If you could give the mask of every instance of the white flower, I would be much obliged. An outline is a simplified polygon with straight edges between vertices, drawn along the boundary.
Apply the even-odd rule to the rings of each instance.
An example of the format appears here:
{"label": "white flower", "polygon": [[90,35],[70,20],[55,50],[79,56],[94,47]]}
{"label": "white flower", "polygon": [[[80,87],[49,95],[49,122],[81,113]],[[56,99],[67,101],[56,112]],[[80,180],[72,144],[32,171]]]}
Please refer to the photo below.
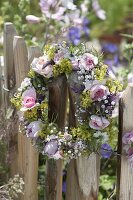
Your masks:
{"label": "white flower", "polygon": [[41,75],[42,75],[47,78],[50,78],[53,74],[53,67],[50,63],[49,59],[47,55],[43,55],[43,56],[38,58],[34,58],[33,63],[32,61],[31,66],[33,70]]}
{"label": "white flower", "polygon": [[31,81],[31,79],[26,77],[22,82],[20,88],[19,86],[18,91],[20,91],[20,92],[25,88],[31,86],[32,86]]}
{"label": "white flower", "polygon": [[77,7],[76,6],[73,2],[73,0],[61,0],[63,6],[68,9],[71,10],[76,10]]}
{"label": "white flower", "polygon": [[96,138],[103,140],[102,141],[102,143],[104,143],[108,142],[109,136],[108,138],[107,132],[104,132],[98,131],[96,132],[95,132],[93,136]]}

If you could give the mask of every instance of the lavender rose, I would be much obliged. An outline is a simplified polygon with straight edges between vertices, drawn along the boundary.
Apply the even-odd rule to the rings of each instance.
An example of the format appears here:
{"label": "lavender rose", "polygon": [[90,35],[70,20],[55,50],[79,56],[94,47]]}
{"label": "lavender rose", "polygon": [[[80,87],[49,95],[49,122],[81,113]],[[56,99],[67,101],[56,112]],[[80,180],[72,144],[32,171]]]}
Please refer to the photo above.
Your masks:
{"label": "lavender rose", "polygon": [[105,97],[106,97],[109,91],[107,87],[103,85],[96,85],[92,86],[92,87],[90,91],[90,96],[93,101],[95,101],[102,100],[104,96]]}
{"label": "lavender rose", "polygon": [[34,121],[30,123],[27,127],[26,135],[31,138],[35,138],[38,137],[38,132],[41,131],[43,124],[41,121]]}
{"label": "lavender rose", "polygon": [[58,150],[58,144],[57,140],[51,140],[51,141],[46,143],[44,150],[45,154],[46,154],[50,157],[54,156]]}
{"label": "lavender rose", "polygon": [[84,69],[88,71],[94,68],[98,63],[98,58],[95,56],[89,53],[85,53],[82,58],[81,57],[80,63],[83,67]]}
{"label": "lavender rose", "polygon": [[92,115],[91,118],[90,123],[89,121],[89,125],[92,129],[101,130],[107,127],[110,123],[105,117],[100,117],[96,115]]}

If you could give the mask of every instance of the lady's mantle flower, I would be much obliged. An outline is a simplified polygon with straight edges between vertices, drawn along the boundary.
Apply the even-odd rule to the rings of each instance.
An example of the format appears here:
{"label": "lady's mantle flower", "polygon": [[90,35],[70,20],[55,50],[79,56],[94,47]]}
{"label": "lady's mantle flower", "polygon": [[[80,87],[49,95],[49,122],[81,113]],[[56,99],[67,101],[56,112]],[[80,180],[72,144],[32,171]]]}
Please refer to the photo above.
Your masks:
{"label": "lady's mantle flower", "polygon": [[133,143],[133,132],[129,132],[125,134],[124,133],[122,140],[124,144],[129,144]]}
{"label": "lady's mantle flower", "polygon": [[35,24],[40,22],[40,18],[36,16],[32,15],[27,15],[26,18],[27,21],[32,24]]}
{"label": "lady's mantle flower", "polygon": [[33,62],[31,64],[33,70],[41,75],[42,75],[47,78],[50,78],[53,74],[53,66],[52,66],[50,61],[49,61],[48,57],[44,55],[44,56],[38,58],[34,58]]}
{"label": "lady's mantle flower", "polygon": [[89,53],[85,53],[82,58],[81,57],[80,63],[83,67],[84,69],[88,71],[94,68],[98,63],[98,58],[95,56]]}
{"label": "lady's mantle flower", "polygon": [[22,111],[26,111],[26,110],[34,108],[37,104],[36,103],[36,92],[34,87],[32,87],[23,92],[22,97],[22,103],[23,107],[19,110]]}
{"label": "lady's mantle flower", "polygon": [[20,92],[25,88],[29,86],[32,86],[31,81],[31,79],[29,78],[25,78],[22,82],[20,88],[18,88],[18,92],[19,90]]}
{"label": "lady's mantle flower", "polygon": [[95,85],[91,88],[90,92],[90,96],[93,101],[98,101],[103,99],[103,97],[106,97],[109,91],[107,87],[103,85]]}
{"label": "lady's mantle flower", "polygon": [[41,121],[34,121],[30,123],[27,127],[26,135],[31,138],[34,138],[38,137],[38,132],[42,130],[43,124]]}
{"label": "lady's mantle flower", "polygon": [[101,156],[104,158],[110,158],[112,154],[112,150],[111,146],[107,143],[103,143],[105,144],[102,144],[100,151]]}
{"label": "lady's mantle flower", "polygon": [[105,117],[100,117],[96,115],[92,115],[91,118],[90,123],[89,121],[89,125],[92,129],[101,130],[107,127],[110,123]]}

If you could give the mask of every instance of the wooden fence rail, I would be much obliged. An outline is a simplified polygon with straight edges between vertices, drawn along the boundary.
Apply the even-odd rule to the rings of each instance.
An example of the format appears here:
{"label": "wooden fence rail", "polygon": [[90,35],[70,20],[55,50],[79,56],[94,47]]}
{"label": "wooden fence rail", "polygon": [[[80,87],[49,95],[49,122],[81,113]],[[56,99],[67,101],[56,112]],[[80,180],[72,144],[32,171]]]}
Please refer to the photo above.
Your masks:
{"label": "wooden fence rail", "polygon": [[[30,64],[34,58],[43,55],[39,47],[30,47],[28,52],[26,44],[23,38],[17,35],[17,33],[12,23],[5,23],[4,30],[4,71],[0,64],[0,107],[3,111],[6,118],[8,113],[9,120],[8,127],[10,142],[9,146],[10,150],[10,175],[12,176],[18,172],[24,179],[25,183],[25,188],[24,195],[19,198],[22,200],[38,200],[38,192],[37,188],[38,184],[38,153],[32,146],[29,140],[22,134],[18,134],[18,119],[15,111],[11,106],[9,98],[19,86],[21,82],[27,74],[29,70]],[[98,193],[100,169],[100,159],[98,155],[92,153],[89,158],[81,156],[77,160],[73,160],[69,163],[67,171],[67,183],[66,200],[98,200]],[[65,126],[66,116],[66,109],[68,101],[70,106],[69,112],[69,126],[76,127],[75,102],[78,98],[71,90],[64,75],[63,75],[55,79],[53,83],[49,84],[49,122],[55,115],[57,124],[62,128]],[[130,84],[125,91],[123,96],[120,101],[119,126],[118,152],[120,155],[123,151],[122,140],[122,135],[127,131],[133,130],[133,85]],[[45,184],[46,194],[46,200],[62,200],[62,177],[63,163],[61,160],[57,161],[49,160],[46,165],[46,180]],[[133,174],[127,164],[127,158],[124,156],[118,156],[117,183],[117,200],[133,200],[133,192],[132,188],[133,182]],[[73,81],[74,79],[72,75],[69,81]]]}

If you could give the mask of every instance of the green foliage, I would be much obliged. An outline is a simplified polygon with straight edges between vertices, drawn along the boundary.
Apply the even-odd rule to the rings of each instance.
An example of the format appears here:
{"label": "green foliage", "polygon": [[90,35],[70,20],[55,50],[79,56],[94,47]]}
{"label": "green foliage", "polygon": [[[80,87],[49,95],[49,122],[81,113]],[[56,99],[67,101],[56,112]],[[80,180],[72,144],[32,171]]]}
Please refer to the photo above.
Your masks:
{"label": "green foliage", "polygon": [[123,85],[118,81],[120,80],[114,79],[116,80],[110,79],[109,78],[106,82],[107,87],[109,88],[110,92],[116,92],[117,93],[122,91],[123,87]]}
{"label": "green foliage", "polygon": [[98,67],[95,69],[96,79],[100,81],[102,81],[104,79],[107,72],[107,70],[108,66],[106,65],[102,65],[104,66]]}
{"label": "green foliage", "polygon": [[72,136],[76,138],[80,138],[84,140],[89,141],[91,140],[91,134],[89,128],[89,126],[85,125],[81,125],[76,128],[73,128],[71,131]]}
{"label": "green foliage", "polygon": [[70,74],[72,70],[72,66],[70,61],[69,60],[69,59],[62,58],[59,63],[58,65],[54,65],[53,70],[54,76],[56,77],[63,73],[68,74]]}
{"label": "green foliage", "polygon": [[83,91],[83,92],[81,96],[81,105],[83,108],[87,108],[91,106],[92,102],[93,102],[90,96],[90,91]]}
{"label": "green foliage", "polygon": [[92,9],[88,15],[88,16],[92,23],[92,27],[91,34],[90,32],[92,38],[99,37],[113,34],[116,31],[121,31],[122,29],[130,27],[131,29],[133,26],[133,25],[127,22],[125,23],[126,18],[132,13],[132,0],[117,0],[113,1],[101,0],[100,1],[101,8],[105,10],[106,12],[107,19],[104,21],[97,19],[98,18],[94,15]]}

